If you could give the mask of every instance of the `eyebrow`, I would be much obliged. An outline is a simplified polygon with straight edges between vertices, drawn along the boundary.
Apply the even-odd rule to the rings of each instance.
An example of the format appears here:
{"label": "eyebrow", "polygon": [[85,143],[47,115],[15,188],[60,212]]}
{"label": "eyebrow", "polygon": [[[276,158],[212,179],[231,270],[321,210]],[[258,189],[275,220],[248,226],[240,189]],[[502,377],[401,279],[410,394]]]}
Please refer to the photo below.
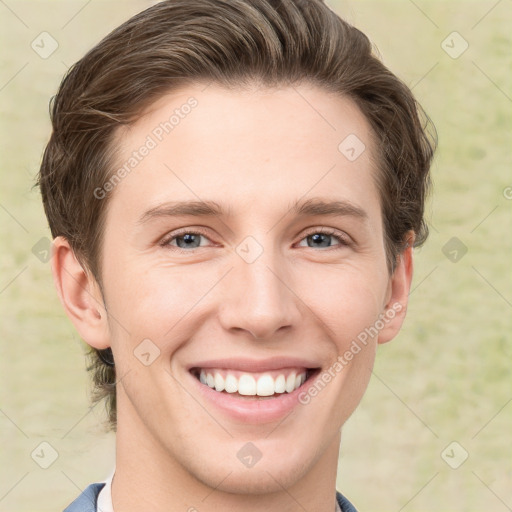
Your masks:
{"label": "eyebrow", "polygon": [[[185,216],[202,217],[219,217],[231,215],[231,210],[226,211],[216,201],[179,201],[177,202],[168,202],[150,209],[143,214],[138,222],[142,224],[156,218],[165,217]],[[368,218],[368,214],[360,207],[346,200],[327,201],[320,198],[312,198],[305,201],[296,200],[289,209],[290,212],[300,217],[311,216],[351,216],[364,220]]]}
{"label": "eyebrow", "polygon": [[145,223],[155,218],[162,217],[187,216],[194,216],[198,217],[203,216],[209,217],[226,215],[221,206],[217,203],[213,201],[182,201],[178,202],[168,202],[150,209],[143,214],[139,220],[139,223]]}
{"label": "eyebrow", "polygon": [[364,209],[346,200],[326,201],[320,198],[312,198],[302,202],[296,201],[291,208],[292,212],[299,216],[318,216],[322,215],[327,216],[350,216],[365,220],[369,217]]}

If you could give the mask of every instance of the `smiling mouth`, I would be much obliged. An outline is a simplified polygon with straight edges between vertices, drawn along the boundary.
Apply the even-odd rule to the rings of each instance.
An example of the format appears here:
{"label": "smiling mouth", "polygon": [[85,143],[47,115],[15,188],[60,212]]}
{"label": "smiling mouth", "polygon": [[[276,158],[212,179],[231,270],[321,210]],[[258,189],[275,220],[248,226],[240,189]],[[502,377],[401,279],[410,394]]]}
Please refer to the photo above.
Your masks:
{"label": "smiling mouth", "polygon": [[204,385],[219,393],[228,394],[244,399],[271,399],[292,393],[301,387],[306,381],[319,372],[320,368],[289,368],[256,373],[229,369],[203,368],[190,368],[192,375]]}

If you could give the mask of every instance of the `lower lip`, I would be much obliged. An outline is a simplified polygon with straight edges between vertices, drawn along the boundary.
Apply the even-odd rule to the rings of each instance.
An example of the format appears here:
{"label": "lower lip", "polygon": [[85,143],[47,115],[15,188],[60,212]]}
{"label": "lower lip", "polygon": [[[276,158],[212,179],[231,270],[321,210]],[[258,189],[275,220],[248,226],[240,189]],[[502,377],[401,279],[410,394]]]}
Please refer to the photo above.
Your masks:
{"label": "lower lip", "polygon": [[281,419],[292,412],[297,405],[301,405],[298,399],[300,394],[306,392],[309,387],[314,381],[318,371],[317,369],[300,387],[290,393],[278,394],[275,398],[255,399],[240,398],[238,394],[232,394],[223,392],[219,392],[200,382],[196,377],[189,373],[190,376],[195,382],[201,395],[227,416],[234,420],[242,422],[255,424],[272,422]]}

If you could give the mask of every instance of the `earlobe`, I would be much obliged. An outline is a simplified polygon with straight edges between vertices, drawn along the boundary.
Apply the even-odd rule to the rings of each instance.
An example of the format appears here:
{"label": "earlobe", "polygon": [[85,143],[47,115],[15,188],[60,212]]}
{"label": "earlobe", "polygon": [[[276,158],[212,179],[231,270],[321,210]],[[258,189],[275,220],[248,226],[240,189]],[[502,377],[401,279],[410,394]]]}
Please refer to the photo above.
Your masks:
{"label": "earlobe", "polygon": [[399,256],[396,267],[390,279],[390,284],[389,291],[384,311],[384,328],[379,332],[378,343],[382,344],[392,340],[397,335],[401,328],[406,315],[408,300],[413,274],[413,255],[414,233],[408,235],[407,242],[407,246]]}
{"label": "earlobe", "polygon": [[98,349],[103,349],[110,346],[110,341],[107,318],[102,295],[98,285],[93,276],[86,272],[76,257],[66,238],[58,236],[53,242],[52,271],[54,282],[61,302],[68,316],[84,341],[91,346]]}

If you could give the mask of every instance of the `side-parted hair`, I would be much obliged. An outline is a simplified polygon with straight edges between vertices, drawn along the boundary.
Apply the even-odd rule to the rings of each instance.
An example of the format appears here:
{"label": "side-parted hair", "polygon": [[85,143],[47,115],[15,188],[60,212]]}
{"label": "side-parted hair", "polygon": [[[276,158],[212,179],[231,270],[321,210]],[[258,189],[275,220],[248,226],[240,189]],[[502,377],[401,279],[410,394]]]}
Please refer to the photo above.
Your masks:
{"label": "side-parted hair", "polygon": [[[430,187],[429,170],[437,142],[435,128],[406,85],[385,67],[373,51],[370,41],[363,33],[343,20],[321,0],[166,0],[134,16],[112,32],[69,69],[51,103],[52,134],[44,152],[38,179],[45,211],[53,237],[65,237],[85,270],[102,286],[100,258],[106,211],[111,192],[99,199],[95,191],[110,179],[116,167],[115,135],[119,128],[134,123],[151,103],[177,88],[200,83],[214,83],[229,88],[240,88],[256,84],[265,87],[291,86],[306,83],[353,100],[369,122],[375,141],[376,180],[380,194],[388,269],[393,272],[398,257],[407,245],[406,234],[412,230],[415,234],[414,246],[422,245],[429,233],[424,218],[425,201]],[[95,401],[106,397],[111,429],[116,429],[115,364],[109,364],[104,352],[92,349],[90,369],[95,387]]]}

